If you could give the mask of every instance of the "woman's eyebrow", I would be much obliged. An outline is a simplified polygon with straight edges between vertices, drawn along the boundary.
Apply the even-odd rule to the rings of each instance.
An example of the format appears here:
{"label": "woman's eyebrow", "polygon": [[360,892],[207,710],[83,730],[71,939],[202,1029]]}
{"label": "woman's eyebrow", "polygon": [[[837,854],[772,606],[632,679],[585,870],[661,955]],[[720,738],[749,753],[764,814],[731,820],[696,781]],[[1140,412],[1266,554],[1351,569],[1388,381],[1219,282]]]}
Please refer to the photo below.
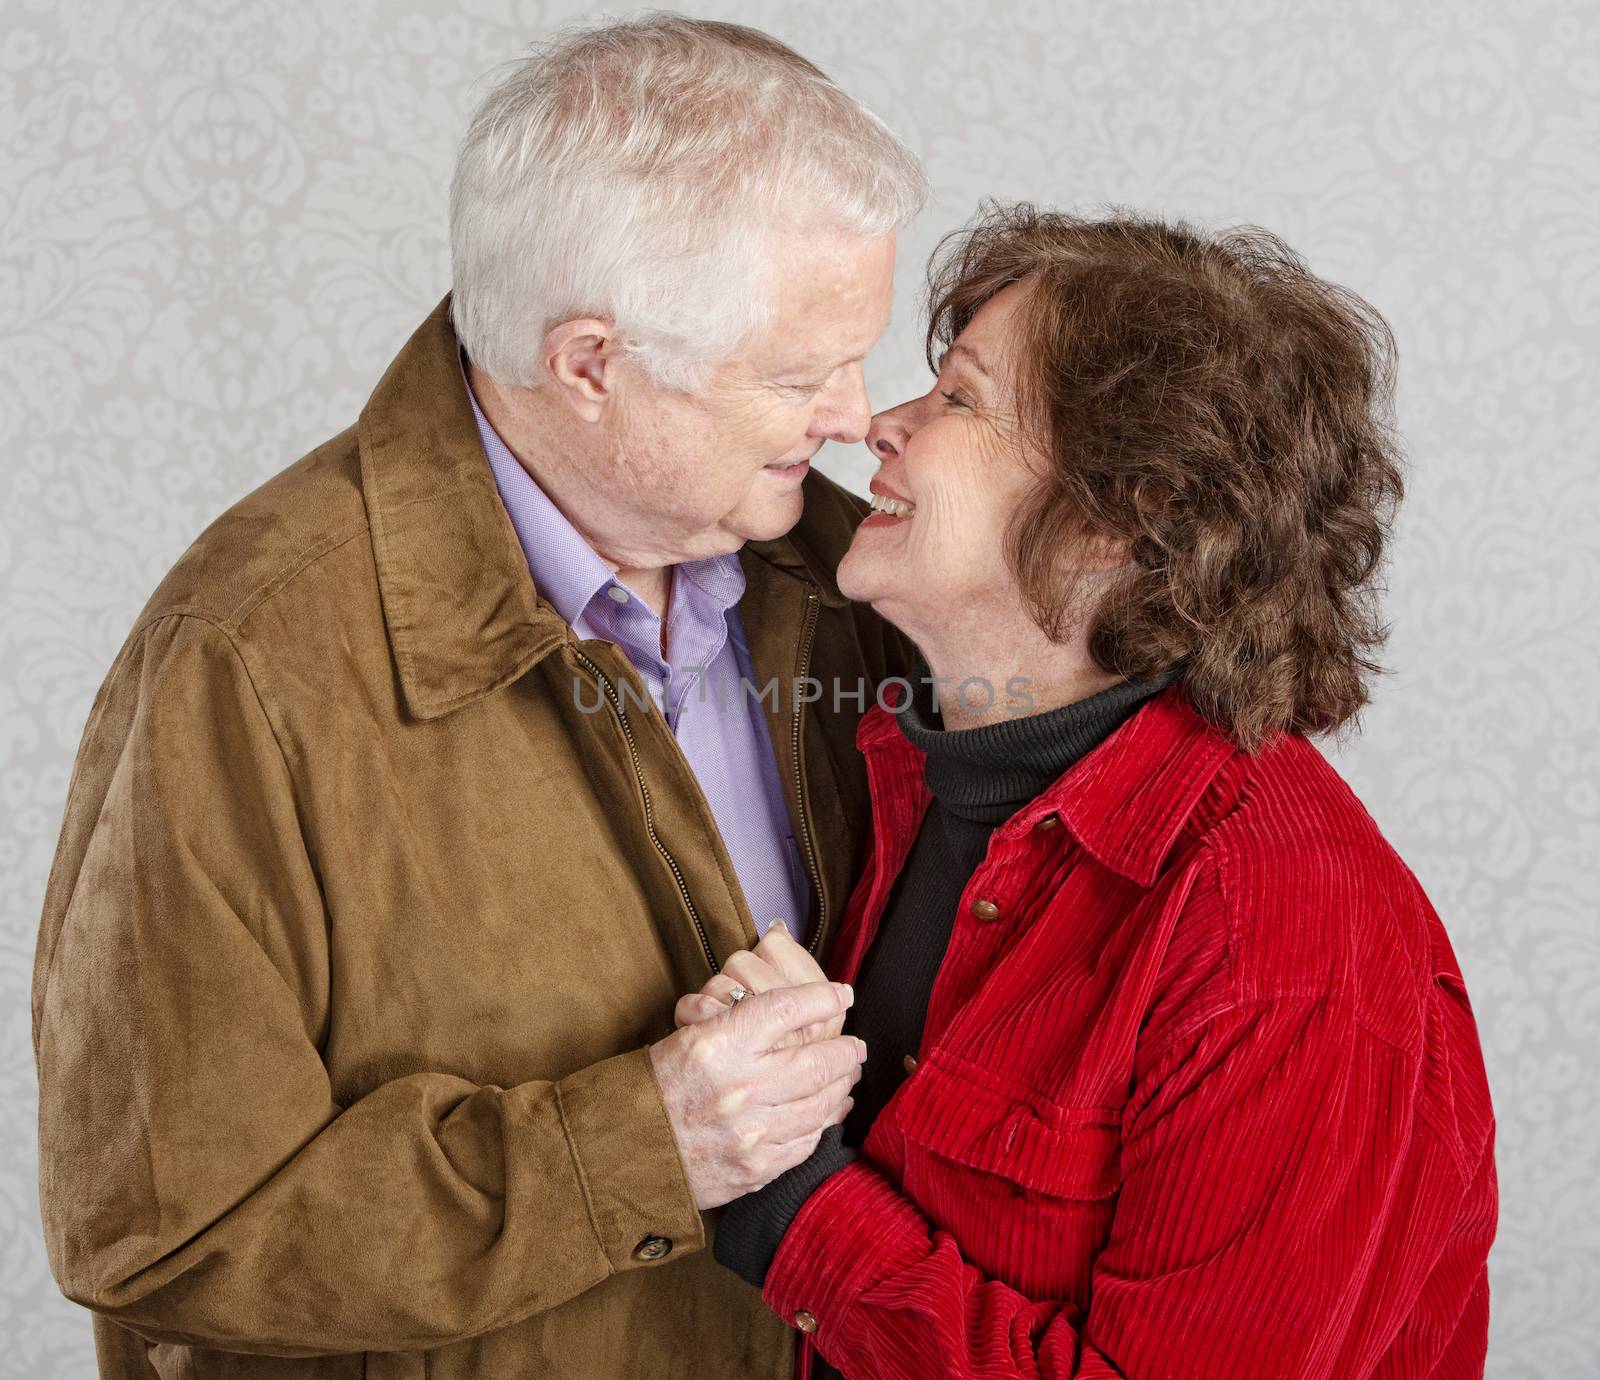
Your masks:
{"label": "woman's eyebrow", "polygon": [[946,360],[952,355],[959,355],[965,358],[976,371],[992,383],[993,375],[980,356],[968,346],[957,343],[948,347],[938,360],[938,370],[942,372]]}

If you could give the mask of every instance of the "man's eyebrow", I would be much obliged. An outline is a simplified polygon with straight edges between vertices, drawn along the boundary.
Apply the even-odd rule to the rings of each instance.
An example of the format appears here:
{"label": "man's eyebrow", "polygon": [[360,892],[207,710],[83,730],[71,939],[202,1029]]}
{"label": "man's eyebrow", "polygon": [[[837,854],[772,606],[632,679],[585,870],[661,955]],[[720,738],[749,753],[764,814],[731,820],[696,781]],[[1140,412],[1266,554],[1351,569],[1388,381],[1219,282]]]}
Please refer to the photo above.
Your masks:
{"label": "man's eyebrow", "polygon": [[[829,374],[847,365],[864,362],[866,356],[879,341],[875,340],[867,349],[856,355],[838,360],[815,360],[795,365],[791,368],[776,371],[781,374],[800,373],[810,375],[822,370]],[[886,320],[884,330],[886,334],[890,322]]]}
{"label": "man's eyebrow", "polygon": [[791,368],[777,371],[783,374],[803,374],[810,375],[820,372],[829,374],[846,365],[864,362],[866,352],[832,363],[823,361],[794,366]]}
{"label": "man's eyebrow", "polygon": [[[818,369],[827,368],[831,372],[846,365],[864,362],[866,356],[878,343],[876,338],[873,343],[860,353],[844,359],[829,363],[825,360],[811,367]],[[889,326],[892,322],[892,313],[890,318],[885,322],[882,334],[886,334]]]}

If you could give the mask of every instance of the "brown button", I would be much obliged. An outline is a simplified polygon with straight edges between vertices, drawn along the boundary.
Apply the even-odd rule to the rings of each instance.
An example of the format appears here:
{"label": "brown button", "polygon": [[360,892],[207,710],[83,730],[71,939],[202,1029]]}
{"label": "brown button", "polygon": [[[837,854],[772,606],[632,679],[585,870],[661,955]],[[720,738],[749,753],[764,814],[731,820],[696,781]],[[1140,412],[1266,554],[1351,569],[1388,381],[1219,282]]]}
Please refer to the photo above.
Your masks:
{"label": "brown button", "polygon": [[805,1333],[814,1334],[817,1330],[817,1322],[813,1315],[805,1310],[798,1310],[793,1321],[796,1327]]}
{"label": "brown button", "polygon": [[673,1247],[672,1241],[666,1238],[652,1235],[644,1238],[637,1244],[632,1253],[635,1259],[646,1262],[660,1260],[669,1254]]}
{"label": "brown button", "polygon": [[914,1055],[906,1054],[903,1059],[903,1064],[905,1071],[908,1075],[914,1073],[918,1062]]}
{"label": "brown button", "polygon": [[1059,815],[1055,813],[1050,813],[1037,820],[1034,828],[1041,831],[1051,830],[1060,826],[1061,822]]}
{"label": "brown button", "polygon": [[978,899],[973,902],[971,908],[972,914],[977,918],[984,921],[993,921],[998,919],[1000,915],[999,907],[991,901],[984,899]]}

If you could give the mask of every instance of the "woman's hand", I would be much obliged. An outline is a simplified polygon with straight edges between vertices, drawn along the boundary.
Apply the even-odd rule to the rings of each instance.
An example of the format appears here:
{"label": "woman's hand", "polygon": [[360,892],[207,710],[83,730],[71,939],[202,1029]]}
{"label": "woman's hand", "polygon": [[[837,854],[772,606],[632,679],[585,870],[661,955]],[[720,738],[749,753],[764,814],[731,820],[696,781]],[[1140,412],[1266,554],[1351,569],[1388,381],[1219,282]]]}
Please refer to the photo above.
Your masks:
{"label": "woman's hand", "polygon": [[[728,1010],[730,993],[738,985],[753,993],[827,980],[824,972],[808,952],[791,938],[785,923],[777,919],[752,951],[738,950],[727,959],[719,973],[711,976],[699,992],[682,996],[675,1009],[675,1024],[679,1027],[696,1024]],[[842,1012],[825,1023],[808,1026],[787,1036],[782,1044],[801,1044],[840,1035],[846,1018]]]}

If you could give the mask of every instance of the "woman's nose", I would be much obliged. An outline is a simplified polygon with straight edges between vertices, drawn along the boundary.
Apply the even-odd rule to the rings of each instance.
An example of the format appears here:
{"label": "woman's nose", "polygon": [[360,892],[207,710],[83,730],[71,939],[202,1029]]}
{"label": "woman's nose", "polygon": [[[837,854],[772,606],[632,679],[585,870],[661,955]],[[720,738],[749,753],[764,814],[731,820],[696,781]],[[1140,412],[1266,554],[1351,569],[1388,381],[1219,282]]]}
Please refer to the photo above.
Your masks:
{"label": "woman's nose", "polygon": [[906,431],[903,421],[896,416],[897,408],[875,415],[865,439],[870,451],[881,461],[897,458],[904,450]]}

